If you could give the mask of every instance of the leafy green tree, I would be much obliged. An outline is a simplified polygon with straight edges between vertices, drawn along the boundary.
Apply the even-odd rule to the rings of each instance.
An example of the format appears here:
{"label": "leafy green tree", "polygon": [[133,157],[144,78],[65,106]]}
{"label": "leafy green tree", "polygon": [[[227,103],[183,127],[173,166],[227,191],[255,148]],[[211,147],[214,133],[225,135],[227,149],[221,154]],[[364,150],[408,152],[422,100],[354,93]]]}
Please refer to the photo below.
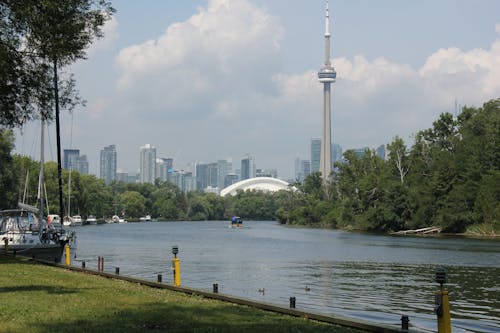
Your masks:
{"label": "leafy green tree", "polygon": [[387,145],[388,153],[388,161],[391,165],[394,171],[399,177],[401,184],[404,184],[405,177],[409,170],[408,158],[408,154],[406,146],[403,140],[397,135],[392,142]]}
{"label": "leafy green tree", "polygon": [[[26,100],[21,84],[24,72],[18,73],[14,65],[24,62],[31,64],[38,76],[33,75],[27,90],[29,92],[35,92],[35,103],[41,112],[43,118],[49,118],[50,114],[47,110],[54,109],[57,133],[60,132],[59,112],[61,107],[70,109],[81,102],[75,91],[75,83],[71,77],[61,85],[59,76],[59,72],[61,68],[84,58],[86,50],[93,40],[103,36],[102,28],[106,20],[109,19],[114,10],[109,3],[103,0],[96,1],[92,0],[27,0],[21,1],[5,0],[1,3],[0,10],[3,19],[0,27],[2,40],[8,41],[1,50],[3,54],[10,57],[6,62],[8,66],[5,75],[8,80],[6,85],[1,87],[7,91],[7,98],[0,98],[1,103],[7,102],[8,111],[6,119],[8,123],[13,123],[20,107],[31,104],[31,100]],[[64,215],[62,192],[61,146],[59,134],[57,137],[59,210],[60,216]],[[4,38],[10,32],[14,38]],[[24,114],[29,117],[29,112]]]}
{"label": "leafy green tree", "polygon": [[179,219],[182,214],[181,209],[178,204],[179,200],[179,196],[181,196],[180,190],[174,185],[167,182],[162,183],[156,183],[154,187],[157,187],[155,191],[151,193],[152,209],[152,213],[153,215],[162,219],[173,220]]}
{"label": "leafy green tree", "polygon": [[4,129],[0,129],[0,202],[0,209],[12,209],[17,207],[18,193],[18,181],[19,176],[17,172],[18,169],[14,168],[14,160],[11,154],[11,152],[14,147],[14,136],[12,131]]}
{"label": "leafy green tree", "polygon": [[137,218],[144,215],[146,207],[145,205],[146,199],[139,192],[133,191],[127,191],[122,193],[120,199],[124,206],[125,215],[130,218]]}

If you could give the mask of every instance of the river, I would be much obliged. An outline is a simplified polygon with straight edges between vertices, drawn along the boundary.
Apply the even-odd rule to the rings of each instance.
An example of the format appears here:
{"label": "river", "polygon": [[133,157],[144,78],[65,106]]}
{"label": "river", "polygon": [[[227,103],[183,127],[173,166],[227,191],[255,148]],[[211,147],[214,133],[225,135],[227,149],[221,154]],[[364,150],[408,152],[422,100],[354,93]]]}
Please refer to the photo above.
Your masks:
{"label": "river", "polygon": [[157,274],[162,274],[165,282],[172,283],[171,250],[173,245],[178,245],[181,264],[181,281],[183,286],[211,290],[213,282],[219,284],[219,292],[288,306],[289,297],[296,297],[296,308],[329,314],[338,314],[380,323],[399,325],[402,313],[410,316],[410,327],[436,332],[436,318],[433,312],[434,292],[438,286],[434,281],[434,270],[441,265],[447,270],[453,332],[500,332],[500,241],[457,238],[443,238],[401,237],[345,232],[341,231],[286,227],[273,222],[246,221],[243,228],[228,228],[228,222],[218,221],[204,222],[155,222],[100,225],[77,227],[77,244],[75,266],[85,259],[87,267],[97,269],[97,256],[105,257],[105,270],[111,272],[120,267],[120,274],[156,280]]}

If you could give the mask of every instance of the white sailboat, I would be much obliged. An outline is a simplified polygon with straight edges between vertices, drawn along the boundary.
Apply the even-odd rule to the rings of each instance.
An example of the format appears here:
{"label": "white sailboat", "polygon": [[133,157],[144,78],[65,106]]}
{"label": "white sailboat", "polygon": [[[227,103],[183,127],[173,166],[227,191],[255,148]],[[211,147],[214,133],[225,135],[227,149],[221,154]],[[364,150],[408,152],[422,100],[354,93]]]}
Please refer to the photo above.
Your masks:
{"label": "white sailboat", "polygon": [[60,262],[65,245],[74,243],[75,239],[75,232],[68,232],[61,227],[55,228],[49,224],[45,218],[43,210],[45,201],[44,198],[43,182],[44,166],[44,131],[45,123],[44,118],[42,115],[41,138],[41,154],[38,193],[38,208],[23,203],[19,203],[19,208],[15,209],[0,211],[0,239],[2,244],[6,244],[9,252],[14,254],[34,257],[34,258]]}

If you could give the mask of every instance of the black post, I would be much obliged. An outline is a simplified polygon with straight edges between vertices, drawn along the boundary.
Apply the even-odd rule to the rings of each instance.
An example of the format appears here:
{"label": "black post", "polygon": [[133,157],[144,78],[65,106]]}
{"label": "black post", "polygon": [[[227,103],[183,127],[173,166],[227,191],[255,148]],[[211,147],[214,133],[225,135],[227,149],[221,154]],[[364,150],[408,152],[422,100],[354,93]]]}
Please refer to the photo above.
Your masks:
{"label": "black post", "polygon": [[213,293],[218,293],[218,284],[213,284]]}
{"label": "black post", "polygon": [[290,308],[295,308],[296,306],[296,297],[290,297]]}
{"label": "black post", "polygon": [[85,269],[85,261],[82,261],[82,269]]}
{"label": "black post", "polygon": [[408,330],[409,328],[409,317],[406,315],[402,315],[401,318],[401,329],[404,330]]}
{"label": "black post", "polygon": [[121,268],[117,267],[115,269],[115,274],[118,275],[120,274],[120,269]]}
{"label": "black post", "polygon": [[161,283],[162,281],[162,274],[158,274],[157,279],[158,283]]}

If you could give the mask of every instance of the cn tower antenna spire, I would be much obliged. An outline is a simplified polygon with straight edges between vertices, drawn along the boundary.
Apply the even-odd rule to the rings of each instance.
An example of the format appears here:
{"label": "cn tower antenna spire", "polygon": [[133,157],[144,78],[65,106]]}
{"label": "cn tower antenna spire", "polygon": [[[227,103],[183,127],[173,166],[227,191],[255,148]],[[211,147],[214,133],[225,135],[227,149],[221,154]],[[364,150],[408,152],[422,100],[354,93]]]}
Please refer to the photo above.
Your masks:
{"label": "cn tower antenna spire", "polygon": [[325,36],[330,36],[329,18],[329,1],[327,0],[326,3],[326,8],[325,25]]}
{"label": "cn tower antenna spire", "polygon": [[321,176],[324,182],[328,181],[332,170],[331,165],[331,94],[330,89],[331,83],[335,82],[336,76],[335,68],[331,65],[330,56],[330,41],[329,10],[329,1],[326,0],[325,29],[325,59],[324,64],[318,73],[319,82],[323,83],[324,91],[323,123],[321,144],[320,167]]}

